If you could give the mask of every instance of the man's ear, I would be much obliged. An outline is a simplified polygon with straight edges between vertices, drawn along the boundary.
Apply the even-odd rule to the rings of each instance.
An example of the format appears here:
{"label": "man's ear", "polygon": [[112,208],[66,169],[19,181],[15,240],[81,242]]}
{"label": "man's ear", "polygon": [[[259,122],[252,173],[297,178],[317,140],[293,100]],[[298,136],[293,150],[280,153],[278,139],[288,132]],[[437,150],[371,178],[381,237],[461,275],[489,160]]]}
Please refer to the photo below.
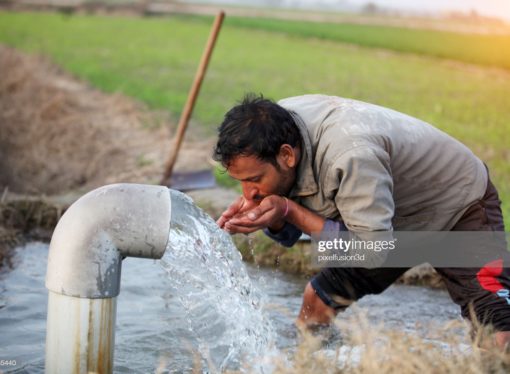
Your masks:
{"label": "man's ear", "polygon": [[288,144],[283,144],[280,148],[280,150],[278,156],[281,162],[289,168],[293,168],[297,165],[298,159],[297,150],[290,145]]}

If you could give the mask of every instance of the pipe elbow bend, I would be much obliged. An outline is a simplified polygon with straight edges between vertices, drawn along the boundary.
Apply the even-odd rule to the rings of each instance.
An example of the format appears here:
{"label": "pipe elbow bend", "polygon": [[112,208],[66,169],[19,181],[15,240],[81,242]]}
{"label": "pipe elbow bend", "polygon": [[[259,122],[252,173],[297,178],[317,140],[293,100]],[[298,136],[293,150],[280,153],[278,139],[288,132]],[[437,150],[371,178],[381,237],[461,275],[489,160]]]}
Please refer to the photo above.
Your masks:
{"label": "pipe elbow bend", "polygon": [[123,257],[137,257],[158,259],[162,257],[167,246],[170,229],[171,213],[171,202],[170,191],[167,187],[136,184],[114,184],[101,187],[88,193],[72,204],[59,221],[53,234],[50,245],[46,281],[46,287],[51,291],[69,296],[87,298],[109,298],[117,296],[120,290],[121,261]]}

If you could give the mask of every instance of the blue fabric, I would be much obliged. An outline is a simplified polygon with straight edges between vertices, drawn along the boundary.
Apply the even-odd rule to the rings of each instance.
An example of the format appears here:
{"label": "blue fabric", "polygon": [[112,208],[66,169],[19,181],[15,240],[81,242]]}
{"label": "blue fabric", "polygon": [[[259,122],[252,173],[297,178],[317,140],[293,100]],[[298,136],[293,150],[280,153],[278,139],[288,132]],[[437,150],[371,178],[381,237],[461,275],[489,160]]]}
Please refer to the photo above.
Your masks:
{"label": "blue fabric", "polygon": [[348,230],[344,223],[340,221],[335,221],[328,219],[327,218],[323,227],[322,233],[326,232],[328,233],[344,231],[348,231]]}
{"label": "blue fabric", "polygon": [[[275,233],[272,232],[267,228],[263,230],[266,235],[277,242],[286,247],[292,247],[299,239],[303,232],[295,226],[287,222],[286,222],[283,228],[279,231]],[[347,227],[342,222],[326,219],[323,229],[323,232],[326,231],[329,233],[338,231],[348,231]]]}
{"label": "blue fabric", "polygon": [[291,247],[297,242],[303,232],[295,226],[287,222],[286,222],[284,226],[279,232],[273,233],[267,228],[263,230],[266,235],[277,242],[286,247]]}

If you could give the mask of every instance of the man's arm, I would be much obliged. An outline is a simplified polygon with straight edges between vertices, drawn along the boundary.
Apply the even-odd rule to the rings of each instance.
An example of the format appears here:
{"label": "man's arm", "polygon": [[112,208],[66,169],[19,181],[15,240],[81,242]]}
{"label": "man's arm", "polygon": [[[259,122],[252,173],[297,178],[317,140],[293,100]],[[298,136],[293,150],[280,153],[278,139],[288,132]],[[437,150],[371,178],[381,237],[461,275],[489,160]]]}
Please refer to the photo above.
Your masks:
{"label": "man's arm", "polygon": [[392,220],[395,208],[393,197],[393,178],[391,173],[390,156],[384,149],[366,145],[362,145],[347,152],[337,158],[330,169],[330,180],[339,181],[338,189],[335,198],[335,203],[349,231],[359,234],[364,232],[385,231],[392,231]]}
{"label": "man's arm", "polygon": [[[393,198],[393,181],[389,154],[382,148],[366,145],[361,145],[340,156],[334,161],[329,177],[340,182],[335,198],[335,203],[349,232],[349,238],[359,241],[373,242],[380,241],[391,241],[393,237],[392,219],[394,214],[395,206]],[[362,263],[356,265],[371,268],[383,266],[389,251],[359,250],[355,252],[364,255]],[[335,232],[322,232],[326,237],[332,234],[336,236]],[[351,255],[355,253],[351,251]]]}

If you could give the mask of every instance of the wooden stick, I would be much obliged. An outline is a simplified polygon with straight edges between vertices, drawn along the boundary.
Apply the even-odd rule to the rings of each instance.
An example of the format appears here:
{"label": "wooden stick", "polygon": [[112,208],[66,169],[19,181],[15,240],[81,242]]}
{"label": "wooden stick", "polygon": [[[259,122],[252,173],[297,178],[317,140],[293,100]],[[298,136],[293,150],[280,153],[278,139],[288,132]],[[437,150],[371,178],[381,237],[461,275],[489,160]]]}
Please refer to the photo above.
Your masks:
{"label": "wooden stick", "polygon": [[160,184],[165,185],[168,183],[172,175],[177,156],[183,140],[187,127],[190,118],[204,78],[211,55],[225,15],[224,11],[220,11],[216,17],[213,25],[204,51],[199,65],[183,111],[180,118],[177,129],[174,146],[171,151],[165,167],[164,174]]}

